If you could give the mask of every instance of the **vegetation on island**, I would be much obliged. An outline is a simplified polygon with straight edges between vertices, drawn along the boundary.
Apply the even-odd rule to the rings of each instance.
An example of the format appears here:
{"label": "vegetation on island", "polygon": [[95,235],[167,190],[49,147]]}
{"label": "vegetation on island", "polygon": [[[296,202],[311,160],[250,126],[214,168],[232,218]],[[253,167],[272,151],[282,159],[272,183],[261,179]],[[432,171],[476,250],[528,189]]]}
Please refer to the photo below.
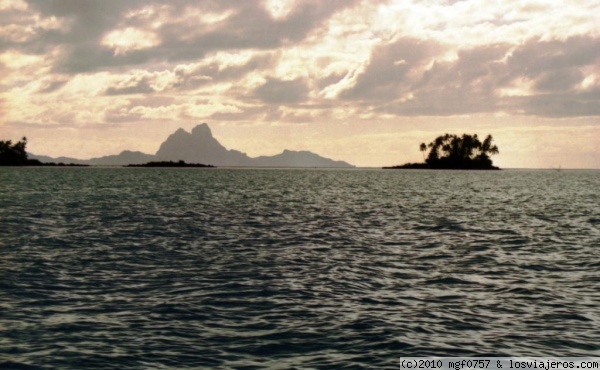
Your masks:
{"label": "vegetation on island", "polygon": [[0,140],[0,166],[85,166],[87,165],[56,163],[43,163],[36,159],[29,159],[28,154],[26,151],[27,139],[28,138],[24,137],[21,140],[13,144],[11,140],[4,141]]}
{"label": "vegetation on island", "polygon": [[[90,165],[80,164],[49,163],[45,163],[35,159],[29,159],[26,149],[27,143],[27,138],[23,137],[20,141],[14,143],[10,140],[4,141],[0,140],[0,166],[88,166]],[[216,166],[211,165],[192,163],[187,163],[182,160],[177,162],[169,161],[163,161],[149,162],[145,164],[133,165],[129,165],[125,167],[197,167],[212,168]]]}
{"label": "vegetation on island", "polygon": [[182,160],[177,162],[171,161],[155,161],[149,162],[145,164],[131,164],[124,167],[192,167],[213,168],[216,166],[211,165],[192,163],[187,163]]}
{"label": "vegetation on island", "polygon": [[26,151],[27,138],[23,137],[21,141],[13,144],[11,140],[5,141],[0,141],[0,165],[7,166],[19,166],[28,165],[29,161]]}
{"label": "vegetation on island", "polygon": [[[485,170],[496,170],[500,168],[494,166],[490,157],[499,153],[499,148],[493,143],[493,139],[490,134],[482,141],[479,139],[477,134],[473,135],[464,134],[461,136],[446,134],[437,138],[428,144],[421,143],[419,147],[424,157],[424,163],[407,163],[403,165],[383,168],[390,169],[462,169]],[[425,153],[429,147],[429,152],[425,157]]]}

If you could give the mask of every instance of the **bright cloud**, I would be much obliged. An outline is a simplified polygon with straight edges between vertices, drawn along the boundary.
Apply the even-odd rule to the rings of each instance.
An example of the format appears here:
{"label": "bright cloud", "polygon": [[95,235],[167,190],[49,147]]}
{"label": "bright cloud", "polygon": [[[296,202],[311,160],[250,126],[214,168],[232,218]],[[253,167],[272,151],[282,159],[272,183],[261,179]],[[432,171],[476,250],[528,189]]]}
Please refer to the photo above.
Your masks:
{"label": "bright cloud", "polygon": [[142,30],[130,27],[124,29],[111,31],[102,40],[102,44],[109,47],[114,50],[115,55],[125,54],[130,51],[150,48],[156,46],[160,43],[159,39],[155,33]]}

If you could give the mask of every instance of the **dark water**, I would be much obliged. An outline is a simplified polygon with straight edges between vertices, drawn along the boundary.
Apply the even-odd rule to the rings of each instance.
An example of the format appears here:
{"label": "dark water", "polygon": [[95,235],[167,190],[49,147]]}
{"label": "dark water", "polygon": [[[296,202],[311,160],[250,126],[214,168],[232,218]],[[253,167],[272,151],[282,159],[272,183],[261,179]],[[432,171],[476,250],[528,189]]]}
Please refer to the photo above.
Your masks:
{"label": "dark water", "polygon": [[399,356],[528,356],[600,356],[600,171],[502,171],[498,172],[343,170],[139,169],[81,168],[16,168],[0,170],[0,367],[64,369],[289,368],[397,368]]}

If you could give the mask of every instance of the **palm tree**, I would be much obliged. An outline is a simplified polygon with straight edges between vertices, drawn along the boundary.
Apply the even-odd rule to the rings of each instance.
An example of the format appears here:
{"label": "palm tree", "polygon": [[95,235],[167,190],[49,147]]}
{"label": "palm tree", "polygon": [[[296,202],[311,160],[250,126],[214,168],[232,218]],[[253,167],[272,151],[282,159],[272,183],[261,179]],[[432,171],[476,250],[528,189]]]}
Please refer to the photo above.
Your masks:
{"label": "palm tree", "polygon": [[[400,166],[396,166],[392,168],[419,168],[442,169],[499,169],[493,166],[490,156],[499,153],[498,147],[494,145],[492,136],[488,135],[482,143],[477,134],[472,135],[464,134],[460,136],[446,133],[427,144],[422,143],[418,146],[423,155],[425,163],[421,164],[415,163],[410,163]],[[425,153],[429,147],[429,153]]]}
{"label": "palm tree", "polygon": [[481,154],[490,155],[498,154],[499,152],[498,148],[496,145],[492,145],[493,138],[492,135],[488,135],[485,139],[481,145]]}
{"label": "palm tree", "polygon": [[11,140],[5,141],[0,141],[0,165],[26,165],[28,161],[28,156],[26,150],[27,141],[26,137],[23,137],[22,140],[14,144],[13,144]]}

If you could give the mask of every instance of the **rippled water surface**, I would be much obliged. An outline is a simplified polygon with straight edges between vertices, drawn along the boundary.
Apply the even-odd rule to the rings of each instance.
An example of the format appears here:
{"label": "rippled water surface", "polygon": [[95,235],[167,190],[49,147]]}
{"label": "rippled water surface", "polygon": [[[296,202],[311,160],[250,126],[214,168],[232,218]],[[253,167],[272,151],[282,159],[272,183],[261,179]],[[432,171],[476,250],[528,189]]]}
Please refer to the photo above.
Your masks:
{"label": "rippled water surface", "polygon": [[0,176],[0,367],[61,369],[290,368],[397,368],[398,356],[549,355],[573,356],[600,355],[600,171],[503,171],[481,172],[447,171],[195,169],[55,168],[2,168]]}

